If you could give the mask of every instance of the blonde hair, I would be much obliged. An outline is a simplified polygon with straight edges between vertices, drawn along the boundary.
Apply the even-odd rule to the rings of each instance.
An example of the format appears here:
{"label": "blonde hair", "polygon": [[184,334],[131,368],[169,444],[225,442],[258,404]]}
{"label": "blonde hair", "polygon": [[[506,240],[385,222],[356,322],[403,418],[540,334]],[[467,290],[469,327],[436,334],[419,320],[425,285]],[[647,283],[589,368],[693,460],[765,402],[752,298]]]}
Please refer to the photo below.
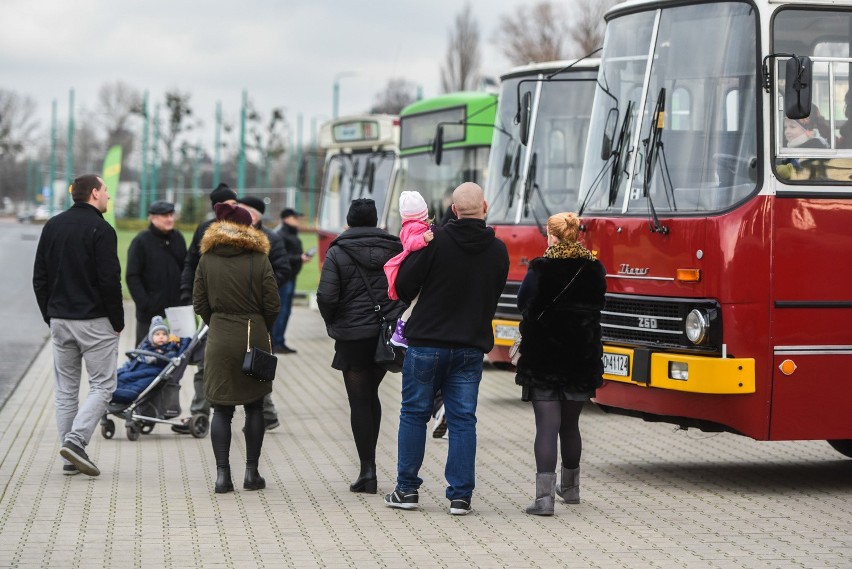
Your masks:
{"label": "blonde hair", "polygon": [[552,215],[548,218],[547,225],[547,230],[549,234],[553,236],[561,242],[577,242],[579,235],[580,219],[574,212],[563,212]]}

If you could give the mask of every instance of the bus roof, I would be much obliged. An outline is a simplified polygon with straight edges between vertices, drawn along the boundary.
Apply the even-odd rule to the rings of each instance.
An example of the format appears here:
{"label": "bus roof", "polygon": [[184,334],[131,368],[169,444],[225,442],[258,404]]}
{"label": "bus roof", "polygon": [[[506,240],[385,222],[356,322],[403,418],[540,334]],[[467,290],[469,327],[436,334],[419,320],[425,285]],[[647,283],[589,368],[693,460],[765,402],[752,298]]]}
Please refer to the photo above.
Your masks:
{"label": "bus roof", "polygon": [[570,71],[584,71],[595,70],[599,67],[600,59],[596,58],[586,58],[581,60],[562,60],[536,63],[532,63],[516,67],[501,75],[500,79],[503,81],[514,77],[521,76],[533,75],[541,73],[550,73],[564,69],[571,66]]}
{"label": "bus roof", "polygon": [[400,113],[400,117],[426,112],[437,109],[441,109],[449,107],[475,104],[480,103],[482,107],[486,104],[491,104],[496,101],[497,95],[493,93],[474,91],[462,91],[453,93],[444,94],[418,101],[404,108]]}
{"label": "bus roof", "polygon": [[327,149],[375,149],[381,147],[397,147],[399,143],[398,117],[394,115],[380,114],[359,114],[342,117],[325,122],[321,125],[319,143],[320,147]]}

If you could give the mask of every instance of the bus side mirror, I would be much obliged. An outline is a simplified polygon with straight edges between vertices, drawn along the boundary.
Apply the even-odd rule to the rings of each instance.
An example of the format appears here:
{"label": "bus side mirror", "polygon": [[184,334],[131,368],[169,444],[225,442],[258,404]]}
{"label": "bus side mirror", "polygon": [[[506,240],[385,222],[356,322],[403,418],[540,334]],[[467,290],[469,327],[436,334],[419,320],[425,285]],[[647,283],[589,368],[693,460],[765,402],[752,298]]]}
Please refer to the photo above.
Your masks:
{"label": "bus side mirror", "polygon": [[436,165],[440,165],[442,160],[443,146],[444,129],[443,125],[438,125],[436,128],[436,132],[435,137],[432,144],[432,151],[433,159]]}
{"label": "bus side mirror", "polygon": [[798,57],[794,55],[786,63],[784,100],[785,116],[790,119],[800,119],[810,116],[812,96],[811,84],[812,72],[812,64],[809,57]]}
{"label": "bus side mirror", "polygon": [[614,107],[608,111],[605,123],[602,144],[600,154],[600,158],[605,161],[611,157],[613,152],[613,141],[614,141],[618,118],[618,110]]}
{"label": "bus side mirror", "polygon": [[520,142],[526,147],[528,143],[530,123],[531,119],[531,91],[527,91],[523,94],[520,115]]}

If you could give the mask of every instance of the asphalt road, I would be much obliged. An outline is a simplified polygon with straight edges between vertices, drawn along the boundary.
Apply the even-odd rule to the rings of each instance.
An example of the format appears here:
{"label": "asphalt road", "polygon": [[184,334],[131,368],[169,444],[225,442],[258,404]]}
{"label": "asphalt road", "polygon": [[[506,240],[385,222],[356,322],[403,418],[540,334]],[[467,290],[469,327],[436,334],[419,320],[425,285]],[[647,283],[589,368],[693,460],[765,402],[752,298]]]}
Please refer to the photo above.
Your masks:
{"label": "asphalt road", "polygon": [[0,359],[0,409],[4,404],[49,336],[49,331],[38,309],[32,287],[32,264],[43,224],[20,224],[13,218],[0,218]]}

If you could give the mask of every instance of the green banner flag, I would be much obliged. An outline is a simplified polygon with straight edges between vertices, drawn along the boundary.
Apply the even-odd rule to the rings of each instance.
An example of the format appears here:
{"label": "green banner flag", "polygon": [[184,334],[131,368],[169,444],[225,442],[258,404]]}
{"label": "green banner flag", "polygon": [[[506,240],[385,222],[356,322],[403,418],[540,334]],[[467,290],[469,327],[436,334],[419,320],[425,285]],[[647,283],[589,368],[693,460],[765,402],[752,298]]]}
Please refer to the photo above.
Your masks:
{"label": "green banner flag", "polygon": [[104,160],[102,178],[108,190],[110,197],[110,201],[107,210],[104,214],[104,218],[115,228],[115,214],[114,209],[118,192],[118,188],[121,170],[122,152],[122,146],[116,145],[110,148]]}

